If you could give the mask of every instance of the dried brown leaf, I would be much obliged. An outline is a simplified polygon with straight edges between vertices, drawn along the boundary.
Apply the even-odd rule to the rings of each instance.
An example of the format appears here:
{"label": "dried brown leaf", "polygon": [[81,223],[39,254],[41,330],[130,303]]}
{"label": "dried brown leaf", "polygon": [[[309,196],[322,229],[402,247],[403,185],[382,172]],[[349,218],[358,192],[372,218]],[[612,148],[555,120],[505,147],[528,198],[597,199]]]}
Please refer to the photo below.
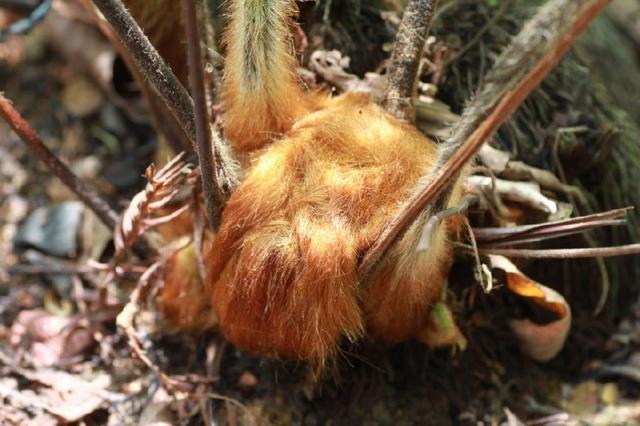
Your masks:
{"label": "dried brown leaf", "polygon": [[34,397],[34,404],[38,405],[66,422],[75,422],[81,420],[102,406],[109,397],[106,388],[109,384],[109,379],[105,374],[91,381],[87,381],[65,372],[53,370],[43,369],[35,371],[22,371],[23,375],[28,379],[41,385]]}
{"label": "dried brown leaf", "polygon": [[337,50],[328,51],[318,50],[313,53],[310,58],[309,67],[326,81],[337,87],[340,91],[347,92],[354,92],[369,93],[376,100],[382,99],[386,85],[386,79],[378,73],[367,73],[364,79],[360,79],[357,75],[351,74],[344,70],[348,68],[350,59],[344,56]]}
{"label": "dried brown leaf", "polygon": [[47,366],[58,365],[80,354],[93,344],[93,334],[91,330],[81,324],[77,317],[66,317],[55,315],[41,309],[21,311],[11,329],[9,339],[13,346],[25,345],[33,361],[38,365]]}
{"label": "dried brown leaf", "polygon": [[535,323],[529,319],[514,319],[509,322],[514,334],[518,337],[522,352],[536,361],[543,362],[549,361],[557,355],[563,347],[571,325],[571,310],[565,299],[556,291],[537,282],[524,275],[511,261],[504,257],[491,255],[490,259],[493,267],[505,271],[507,278],[507,288],[518,296],[557,315],[558,319],[543,325]]}

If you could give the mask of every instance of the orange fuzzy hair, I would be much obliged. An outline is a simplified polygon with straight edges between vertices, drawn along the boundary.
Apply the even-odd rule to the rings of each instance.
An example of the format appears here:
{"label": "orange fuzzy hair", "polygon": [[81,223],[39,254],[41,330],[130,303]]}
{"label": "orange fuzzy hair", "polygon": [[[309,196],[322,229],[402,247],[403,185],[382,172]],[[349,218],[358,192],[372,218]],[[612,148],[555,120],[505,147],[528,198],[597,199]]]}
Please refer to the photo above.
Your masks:
{"label": "orange fuzzy hair", "polygon": [[224,211],[219,232],[208,255],[207,290],[225,336],[237,346],[251,352],[308,360],[318,365],[335,356],[343,337],[353,341],[367,332],[393,344],[416,336],[426,324],[430,305],[439,299],[442,285],[451,263],[451,249],[445,228],[435,234],[430,252],[416,253],[416,246],[424,221],[416,223],[396,245],[363,291],[356,275],[357,260],[371,245],[410,194],[418,179],[432,167],[436,156],[436,146],[413,127],[398,122],[373,103],[367,95],[348,94],[326,100],[324,107],[299,119],[280,140],[274,142],[256,157],[243,182],[231,197]]}
{"label": "orange fuzzy hair", "polygon": [[302,91],[295,73],[295,61],[292,54],[293,42],[290,32],[290,18],[295,12],[295,4],[291,1],[255,0],[237,1],[230,1],[230,19],[229,26],[224,36],[224,42],[226,47],[224,99],[226,107],[225,124],[224,128],[226,137],[231,141],[237,153],[243,153],[260,148],[275,138],[279,137],[291,127],[294,121],[316,108],[318,97]]}
{"label": "orange fuzzy hair", "polygon": [[[426,217],[418,219],[392,249],[366,283],[360,281],[357,272],[358,261],[409,198],[419,178],[434,168],[438,147],[410,125],[400,123],[372,102],[368,95],[348,93],[334,98],[302,89],[296,75],[290,27],[295,10],[294,2],[285,0],[231,0],[231,17],[225,40],[227,50],[224,93],[225,110],[224,123],[225,136],[248,165],[243,181],[232,195],[224,209],[218,234],[204,256],[207,266],[203,300],[194,265],[184,264],[190,252],[178,253],[168,266],[165,287],[159,297],[160,307],[179,329],[203,328],[208,323],[208,306],[213,307],[225,337],[238,347],[253,353],[308,361],[319,369],[337,356],[342,340],[354,341],[366,334],[392,344],[417,337],[429,324],[430,307],[438,300],[452,260],[450,237],[455,226],[453,221],[435,231],[429,252],[415,251]],[[450,204],[459,203],[461,185],[457,184]]]}
{"label": "orange fuzzy hair", "polygon": [[163,279],[164,285],[160,290],[156,301],[160,310],[176,330],[198,331],[210,328],[218,322],[212,311],[207,299],[203,297],[203,283],[199,274],[195,247],[193,242],[172,255],[165,267]]}
{"label": "orange fuzzy hair", "polygon": [[[411,194],[419,178],[434,166],[438,148],[413,127],[399,122],[373,103],[369,96],[351,93],[334,98],[303,91],[294,73],[289,17],[293,14],[293,2],[280,0],[237,0],[231,2],[231,23],[226,35],[227,48],[225,97],[225,133],[236,151],[249,154],[251,161],[245,177],[224,208],[219,232],[208,255],[206,288],[225,337],[241,349],[260,354],[306,360],[319,367],[336,356],[343,338],[353,341],[367,333],[393,344],[417,336],[426,325],[431,305],[438,300],[453,257],[446,226],[434,234],[431,251],[418,253],[416,247],[425,218],[415,223],[388,255],[369,282],[361,283],[356,273],[358,261]],[[458,189],[450,203],[458,203],[460,196]]]}

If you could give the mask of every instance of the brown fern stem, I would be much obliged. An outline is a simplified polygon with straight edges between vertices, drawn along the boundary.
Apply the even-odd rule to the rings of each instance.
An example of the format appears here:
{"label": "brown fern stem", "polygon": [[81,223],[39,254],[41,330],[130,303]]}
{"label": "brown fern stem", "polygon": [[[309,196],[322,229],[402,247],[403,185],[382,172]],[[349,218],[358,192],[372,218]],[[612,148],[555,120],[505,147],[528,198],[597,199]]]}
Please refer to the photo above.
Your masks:
{"label": "brown fern stem", "polygon": [[201,41],[195,0],[182,0],[183,14],[187,39],[187,54],[189,69],[189,77],[195,112],[196,141],[205,205],[210,225],[216,231],[220,222],[220,216],[224,197],[217,177],[215,161],[218,156],[214,157],[210,123],[207,111],[206,94],[201,48]]}
{"label": "brown fern stem", "polygon": [[558,249],[517,249],[487,248],[478,250],[482,254],[502,255],[506,257],[519,258],[557,259],[583,258],[610,257],[629,255],[640,254],[640,244],[631,244],[621,246],[586,248]]}
{"label": "brown fern stem", "polygon": [[387,111],[401,121],[414,122],[415,118],[414,97],[420,61],[424,47],[430,23],[436,7],[437,0],[410,0],[406,6],[396,38],[387,75],[388,87],[385,95],[384,106]]}

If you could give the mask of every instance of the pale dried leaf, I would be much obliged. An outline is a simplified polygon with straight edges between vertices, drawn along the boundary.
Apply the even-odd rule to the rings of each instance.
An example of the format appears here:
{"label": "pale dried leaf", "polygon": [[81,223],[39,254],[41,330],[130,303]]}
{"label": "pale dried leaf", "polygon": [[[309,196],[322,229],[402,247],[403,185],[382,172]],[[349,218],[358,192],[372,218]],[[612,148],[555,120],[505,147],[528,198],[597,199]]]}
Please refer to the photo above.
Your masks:
{"label": "pale dried leaf", "polygon": [[558,206],[556,202],[542,194],[540,187],[537,183],[529,182],[509,181],[501,179],[495,179],[493,180],[489,177],[473,175],[467,178],[466,183],[468,190],[479,193],[496,191],[497,195],[504,199],[521,203],[541,211],[553,214],[558,213]]}
{"label": "pale dried leaf", "polygon": [[61,371],[43,369],[32,372],[23,370],[22,374],[28,379],[41,385],[36,394],[33,402],[66,422],[72,422],[79,421],[99,408],[109,399],[109,393],[105,390],[109,384],[109,379],[107,375],[102,375],[91,381],[87,381],[65,372]]}
{"label": "pale dried leaf", "polygon": [[28,352],[35,363],[42,366],[53,366],[80,354],[93,344],[93,334],[91,330],[81,325],[76,317],[64,317],[52,314],[42,309],[21,311],[11,329],[9,339],[12,345],[16,346],[26,343]]}
{"label": "pale dried leaf", "polygon": [[480,149],[478,153],[478,156],[482,163],[491,170],[494,174],[498,175],[503,172],[506,168],[510,160],[510,154],[504,151],[499,150],[485,143]]}

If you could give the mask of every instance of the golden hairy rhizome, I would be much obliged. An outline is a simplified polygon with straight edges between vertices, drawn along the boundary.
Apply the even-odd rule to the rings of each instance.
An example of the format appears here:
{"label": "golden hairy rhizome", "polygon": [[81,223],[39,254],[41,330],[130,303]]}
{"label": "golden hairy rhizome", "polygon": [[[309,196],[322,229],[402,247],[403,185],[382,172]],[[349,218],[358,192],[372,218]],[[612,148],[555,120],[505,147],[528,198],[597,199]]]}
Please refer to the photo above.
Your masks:
{"label": "golden hairy rhizome", "polygon": [[[224,135],[245,166],[245,175],[223,210],[220,229],[205,250],[206,276],[203,286],[193,285],[195,265],[175,260],[170,263],[159,305],[180,328],[203,328],[206,309],[213,309],[226,338],[240,348],[254,353],[304,360],[319,368],[335,357],[344,339],[354,341],[366,335],[392,344],[416,337],[427,329],[431,306],[438,301],[451,263],[454,222],[448,221],[433,234],[429,250],[420,252],[416,248],[426,217],[417,220],[364,282],[356,274],[359,260],[410,196],[420,177],[434,168],[438,147],[413,127],[395,120],[364,94],[347,93],[333,98],[323,92],[303,90],[297,77],[290,30],[295,12],[295,3],[287,0],[230,0],[230,20],[225,36]],[[449,203],[456,204],[461,198],[459,183]],[[191,272],[175,272],[178,267]]]}

